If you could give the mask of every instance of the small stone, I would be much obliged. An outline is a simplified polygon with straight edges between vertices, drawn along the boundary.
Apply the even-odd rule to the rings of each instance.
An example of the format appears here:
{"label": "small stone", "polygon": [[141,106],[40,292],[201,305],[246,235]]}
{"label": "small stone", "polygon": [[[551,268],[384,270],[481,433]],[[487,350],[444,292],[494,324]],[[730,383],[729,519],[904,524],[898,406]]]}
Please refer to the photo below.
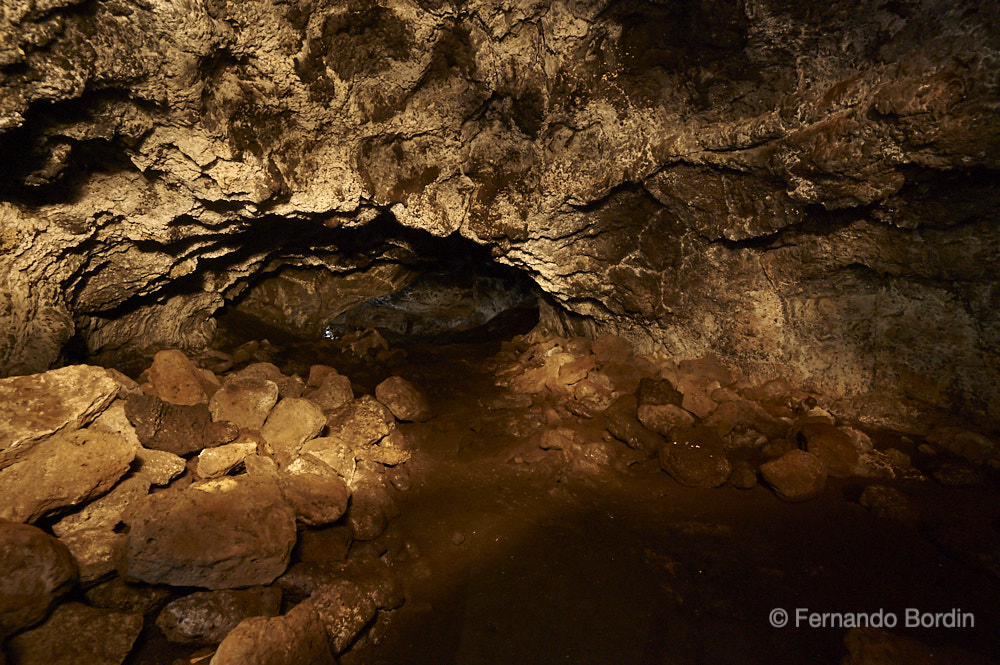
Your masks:
{"label": "small stone", "polygon": [[395,429],[373,446],[363,448],[357,451],[358,460],[378,463],[387,466],[397,466],[410,460],[412,456],[409,450],[409,443],[400,429]]}
{"label": "small stone", "polygon": [[828,472],[819,457],[808,452],[796,449],[791,451],[776,459],[761,465],[760,471],[764,479],[779,497],[787,501],[794,502],[804,501],[819,496],[825,487]]}
{"label": "small stone", "polygon": [[819,457],[830,476],[836,478],[847,478],[853,474],[859,462],[859,453],[853,439],[844,432],[832,425],[824,423],[806,423],[800,427],[800,434],[805,440],[807,451]]}
{"label": "small stone", "polygon": [[462,546],[465,542],[465,536],[460,532],[455,532],[452,536],[452,543],[456,546]]}
{"label": "small stone", "polygon": [[135,460],[133,464],[135,475],[143,477],[153,485],[160,486],[167,485],[185,470],[185,461],[182,457],[165,451],[151,450],[139,446],[136,450]]}
{"label": "small stone", "polygon": [[216,478],[227,474],[243,462],[247,456],[257,452],[257,444],[253,442],[238,442],[205,449],[200,452],[197,458],[196,474],[199,478],[206,479]]}
{"label": "small stone", "polygon": [[190,406],[209,402],[205,382],[211,384],[181,350],[164,350],[155,354],[152,365],[149,370],[149,379],[160,399],[171,404]]}
{"label": "small stone", "polygon": [[392,486],[399,491],[404,492],[409,491],[412,487],[412,481],[410,471],[404,466],[397,466],[386,469],[386,477]]}
{"label": "small stone", "polygon": [[758,482],[756,469],[749,462],[743,461],[738,461],[733,463],[729,481],[732,486],[738,489],[751,489],[756,486]]}
{"label": "small stone", "polygon": [[150,483],[143,476],[125,478],[108,493],[96,500],[89,503],[81,510],[66,516],[51,527],[54,534],[60,537],[74,531],[85,529],[99,529],[112,530],[118,525],[127,506],[149,493]]}
{"label": "small stone", "polygon": [[13,663],[23,665],[121,665],[130,651],[142,628],[143,618],[137,614],[90,607],[80,603],[66,603],[56,608],[45,623],[38,627],[15,636],[7,643],[7,651]]}
{"label": "small stone", "polygon": [[285,615],[271,618],[255,617],[243,620],[236,628],[227,635],[208,665],[337,665],[329,646],[325,627],[312,603],[305,602],[299,604]]}
{"label": "small stone", "polygon": [[307,399],[297,398],[283,398],[272,410],[261,430],[261,434],[265,440],[268,453],[283,467],[297,457],[303,443],[317,436],[327,424],[326,418],[320,408]]}
{"label": "small stone", "polygon": [[975,487],[984,484],[986,479],[982,468],[969,463],[955,462],[947,462],[937,467],[930,475],[942,485],[949,487],[962,488]]}
{"label": "small stone", "polygon": [[332,372],[326,376],[322,383],[313,391],[307,395],[307,398],[317,405],[324,412],[340,408],[354,399],[354,393],[350,380],[345,376]]}
{"label": "small stone", "polygon": [[311,365],[305,387],[315,389],[322,385],[327,377],[338,374],[337,370],[331,366],[323,365]]}
{"label": "small stone", "polygon": [[88,589],[84,593],[84,597],[91,606],[131,612],[143,615],[151,611],[160,605],[169,597],[171,592],[167,587],[128,583],[120,577],[115,577],[107,581],[99,583]]}
{"label": "small stone", "polygon": [[390,410],[395,417],[401,421],[424,422],[428,420],[432,414],[429,404],[425,396],[413,384],[399,376],[392,376],[380,383],[375,390],[375,397]]}
{"label": "small stone", "polygon": [[647,404],[639,406],[637,410],[637,416],[640,423],[648,429],[663,436],[669,436],[674,429],[681,427],[689,427],[695,424],[695,419],[693,415],[680,407],[672,404],[658,405]]}
{"label": "small stone", "polygon": [[357,584],[344,580],[320,588],[313,592],[308,601],[316,610],[326,630],[333,651],[338,654],[343,653],[357,637],[368,623],[374,618],[377,609],[374,603]]}
{"label": "small stone", "polygon": [[212,419],[216,421],[229,421],[243,429],[261,430],[268,415],[277,402],[279,395],[278,384],[268,379],[250,377],[246,378],[235,378],[231,374],[209,401],[209,408]]}
{"label": "small stone", "polygon": [[35,445],[16,462],[0,471],[0,495],[6,499],[0,504],[0,518],[20,522],[33,522],[52,510],[73,506],[106,492],[128,470],[136,450],[122,437],[98,431],[78,430],[67,433],[61,433]]}
{"label": "small stone", "polygon": [[156,625],[171,642],[202,644],[218,644],[243,620],[252,617],[274,617],[279,615],[282,595],[280,589],[268,587],[256,587],[242,590],[220,590],[194,593],[172,601],[163,608],[156,619]]}
{"label": "small stone", "polygon": [[190,406],[169,404],[154,396],[144,395],[132,395],[125,402],[125,412],[129,421],[135,428],[136,435],[143,446],[149,449],[165,451],[182,456],[196,452],[215,442],[211,436],[213,432],[208,427],[211,421],[210,413],[204,404]]}
{"label": "small stone", "polygon": [[77,569],[73,558],[66,546],[40,529],[33,526],[9,522],[0,522],[0,607],[0,640],[14,632],[38,623],[47,615],[51,606],[76,583]]}
{"label": "small stone", "polygon": [[725,454],[724,442],[712,429],[701,427],[675,429],[669,442],[659,453],[660,467],[681,484],[690,487],[712,488],[720,486],[726,482],[731,472],[731,465]]}
{"label": "small stone", "polygon": [[112,403],[118,392],[118,386],[103,368],[81,365],[75,365],[33,375],[0,379],[0,438],[0,468],[8,466],[26,452],[37,442],[59,431],[69,431],[82,428]]}
{"label": "small stone", "polygon": [[296,536],[294,511],[286,504],[276,483],[246,475],[199,482],[181,490],[170,490],[145,496],[128,513],[125,520],[129,527],[124,568],[125,576],[129,579],[180,586],[195,586],[215,589],[268,584],[285,570]]}
{"label": "small stone", "polygon": [[75,560],[79,570],[80,581],[85,584],[99,580],[115,572],[119,564],[127,536],[105,528],[87,528],[73,531],[60,537],[60,541],[69,549]]}
{"label": "small stone", "polygon": [[570,428],[556,428],[543,431],[539,445],[543,450],[561,450],[571,445],[581,443],[576,431]]}
{"label": "small stone", "polygon": [[671,404],[676,406],[680,406],[683,400],[683,396],[668,379],[643,378],[640,382],[636,395],[639,406],[648,405],[666,405]]}
{"label": "small stone", "polygon": [[312,526],[323,526],[337,521],[346,512],[351,493],[346,482],[324,463],[327,472],[285,472],[280,474],[282,491],[286,501],[294,510],[299,522]]}

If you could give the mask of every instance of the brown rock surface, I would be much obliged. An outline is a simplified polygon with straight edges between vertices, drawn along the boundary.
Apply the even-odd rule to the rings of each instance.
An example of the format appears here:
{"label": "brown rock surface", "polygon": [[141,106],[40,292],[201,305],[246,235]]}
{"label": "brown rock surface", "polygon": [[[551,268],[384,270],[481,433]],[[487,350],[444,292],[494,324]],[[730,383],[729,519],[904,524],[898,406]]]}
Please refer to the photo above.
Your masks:
{"label": "brown rock surface", "polygon": [[252,617],[273,617],[279,614],[281,602],[281,589],[266,587],[257,587],[243,590],[222,590],[194,593],[170,602],[161,610],[156,619],[156,625],[170,641],[185,643],[218,644],[243,620]]}
{"label": "brown rock surface", "polygon": [[129,529],[123,572],[126,577],[146,582],[216,589],[268,584],[285,570],[296,537],[294,511],[285,504],[277,484],[269,481],[242,476],[200,482],[182,490],[171,490],[149,495],[132,507],[125,519]]}
{"label": "brown rock surface", "polygon": [[284,398],[274,406],[261,430],[261,434],[265,440],[268,451],[282,467],[297,457],[303,443],[317,436],[327,424],[327,420],[320,408],[308,399],[296,398]]}
{"label": "brown rock surface", "polygon": [[423,422],[429,419],[432,414],[427,398],[413,384],[399,376],[391,376],[376,386],[375,397],[390,410],[395,417],[402,421]]}
{"label": "brown rock surface", "polygon": [[803,450],[793,450],[778,458],[760,466],[761,475],[780,498],[793,502],[809,500],[821,494],[826,484],[827,472],[823,462],[816,456]]}
{"label": "brown rock surface", "polygon": [[149,371],[149,378],[158,396],[165,402],[178,405],[192,405],[208,402],[207,379],[181,350],[165,350],[156,353]]}
{"label": "brown rock surface", "polygon": [[724,442],[713,430],[703,427],[687,427],[674,429],[669,441],[661,450],[659,454],[660,467],[684,486],[707,488],[718,487],[726,482],[731,472],[731,465],[726,456]]}
{"label": "brown rock surface", "polygon": [[0,640],[15,631],[37,623],[44,619],[53,603],[76,583],[77,569],[72,556],[63,544],[36,527],[12,522],[0,522],[0,570],[4,571],[0,579]]}
{"label": "brown rock surface", "polygon": [[251,377],[241,378],[229,376],[208,403],[214,421],[229,421],[241,428],[261,430],[269,413],[277,402],[279,394],[278,385],[269,379]]}
{"label": "brown rock surface", "polygon": [[61,605],[55,609],[47,621],[38,627],[20,634],[9,641],[7,647],[12,662],[21,665],[119,665],[125,660],[142,628],[143,622],[141,615],[113,610],[93,608],[76,602]]}
{"label": "brown rock surface", "polygon": [[299,604],[285,615],[271,618],[257,617],[244,620],[224,639],[210,661],[210,665],[299,665],[306,663],[313,665],[336,665],[336,660],[331,652],[324,626],[315,608],[308,601]]}

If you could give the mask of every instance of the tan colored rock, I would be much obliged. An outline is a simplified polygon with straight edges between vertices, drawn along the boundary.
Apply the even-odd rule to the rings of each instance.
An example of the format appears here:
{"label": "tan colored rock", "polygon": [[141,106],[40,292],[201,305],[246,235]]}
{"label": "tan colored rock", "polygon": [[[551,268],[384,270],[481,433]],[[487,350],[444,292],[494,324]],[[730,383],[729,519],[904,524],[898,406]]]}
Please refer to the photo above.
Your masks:
{"label": "tan colored rock", "polygon": [[330,648],[325,627],[313,605],[307,601],[296,606],[285,615],[271,618],[257,617],[243,620],[236,628],[227,635],[208,665],[337,665]]}
{"label": "tan colored rock", "polygon": [[849,435],[832,425],[824,423],[808,423],[800,427],[800,435],[805,439],[807,451],[815,455],[821,459],[829,475],[835,478],[847,478],[854,473],[859,461],[859,453],[854,441]]}
{"label": "tan colored rock", "polygon": [[256,453],[258,446],[253,442],[237,442],[203,450],[198,454],[195,472],[198,477],[204,479],[210,479],[225,475],[234,469],[237,465],[241,464],[248,455]]}
{"label": "tan colored rock", "polygon": [[106,581],[100,582],[89,588],[83,594],[88,604],[95,607],[131,612],[144,615],[163,604],[170,595],[169,587],[130,583],[117,576]]}
{"label": "tan colored rock", "polygon": [[328,437],[343,441],[351,450],[375,444],[395,428],[395,420],[391,412],[382,404],[373,397],[366,395],[353,401],[334,411],[327,414]]}
{"label": "tan colored rock", "polygon": [[398,376],[391,376],[376,386],[375,397],[392,412],[395,417],[401,421],[424,422],[430,418],[432,414],[429,403],[424,394],[408,381]]}
{"label": "tan colored rock", "polygon": [[668,443],[660,450],[659,459],[660,467],[681,484],[690,487],[711,488],[720,486],[727,481],[731,472],[731,465],[726,455],[724,442],[713,429],[704,427],[674,428]]}
{"label": "tan colored rock", "polygon": [[282,595],[280,589],[271,587],[254,587],[242,590],[222,590],[193,593],[171,602],[162,609],[156,619],[156,625],[169,641],[192,644],[219,644],[241,621],[253,617],[274,617],[279,615]]}
{"label": "tan colored rock", "polygon": [[787,501],[796,502],[808,500],[820,496],[825,486],[828,474],[823,462],[816,456],[805,451],[795,449],[774,460],[763,464],[760,468],[761,475],[779,497]]}
{"label": "tan colored rock", "polygon": [[213,421],[229,421],[243,429],[262,429],[268,415],[277,402],[279,394],[278,386],[274,381],[253,377],[241,378],[231,374],[223,383],[220,389],[214,394],[209,403],[209,407]]}
{"label": "tan colored rock", "polygon": [[688,427],[694,425],[695,419],[692,414],[680,407],[673,404],[647,404],[637,407],[637,418],[644,427],[663,436],[669,436],[672,430],[679,427]]}
{"label": "tan colored rock", "polygon": [[284,501],[278,485],[272,481],[246,476],[240,476],[200,482],[181,490],[170,490],[148,495],[125,515],[129,529],[123,573],[129,579],[180,586],[194,586],[216,589],[268,584],[285,570],[296,537],[294,512]]}
{"label": "tan colored rock", "polygon": [[311,365],[306,383],[306,388],[315,389],[321,386],[328,377],[339,374],[336,369],[327,365]]}
{"label": "tan colored rock", "polygon": [[316,404],[324,412],[338,409],[353,400],[355,396],[350,381],[347,377],[332,371],[325,375],[324,379],[316,389],[307,394],[307,398]]}
{"label": "tan colored rock", "polygon": [[338,654],[343,653],[358,636],[364,628],[374,617],[377,609],[375,604],[358,585],[348,581],[340,581],[315,590],[307,601],[315,608],[325,629],[333,651]]}
{"label": "tan colored rock", "polygon": [[359,460],[373,462],[391,467],[403,464],[411,459],[412,455],[409,448],[409,443],[400,429],[394,429],[388,435],[372,446],[364,447],[354,452]]}
{"label": "tan colored rock", "polygon": [[8,466],[30,449],[34,443],[60,431],[69,431],[83,427],[105,409],[117,397],[118,385],[102,368],[83,365],[74,365],[39,374],[0,379],[0,438],[0,468]]}
{"label": "tan colored rock", "polygon": [[212,384],[181,350],[164,350],[155,354],[149,373],[149,379],[156,393],[163,401],[173,404],[189,406],[209,402],[205,384]]}
{"label": "tan colored rock", "polygon": [[73,531],[59,537],[60,541],[69,549],[78,567],[80,580],[84,584],[90,583],[112,574],[116,571],[120,563],[126,540],[126,535],[105,528],[87,528]]}
{"label": "tan colored rock", "polygon": [[155,450],[151,450],[140,447],[136,451],[135,459],[133,465],[135,475],[145,477],[152,485],[163,486],[168,484],[185,470],[186,464],[183,458],[170,452]]}
{"label": "tan colored rock", "polygon": [[74,432],[60,433],[35,445],[15,463],[0,471],[0,495],[6,499],[0,504],[0,518],[21,522],[33,522],[52,510],[73,506],[106,492],[129,470],[129,466],[135,455],[135,449],[122,437],[99,431],[79,430]]}
{"label": "tan colored rock", "polygon": [[130,651],[142,628],[143,622],[142,616],[137,614],[97,608],[74,602],[60,605],[42,625],[12,638],[8,643],[7,650],[13,662],[23,665],[121,665]]}
{"label": "tan colored rock", "polygon": [[320,408],[308,399],[298,398],[284,398],[273,408],[261,430],[261,434],[265,440],[268,453],[282,466],[287,464],[297,457],[303,443],[317,436],[327,424],[327,419]]}
{"label": "tan colored rock", "polygon": [[126,477],[107,494],[89,503],[80,510],[68,515],[52,525],[52,530],[58,538],[80,529],[99,529],[112,530],[118,525],[126,508],[150,492],[150,483],[144,476]]}
{"label": "tan colored rock", "polygon": [[307,442],[301,447],[300,456],[313,456],[320,460],[334,470],[348,482],[351,482],[355,474],[357,463],[357,454],[362,451],[340,438],[328,437],[320,437]]}
{"label": "tan colored rock", "polygon": [[[343,516],[347,508],[351,493],[345,481],[332,469],[317,460],[313,468],[300,470],[294,464],[289,467],[289,471],[281,474],[281,486],[285,500],[294,510],[299,522],[312,526],[321,526],[333,523]],[[326,470],[314,468],[320,465]]]}
{"label": "tan colored rock", "polygon": [[0,522],[0,619],[0,640],[14,632],[42,621],[58,598],[70,590],[77,580],[77,568],[73,558],[66,546],[40,529],[29,525],[9,522]]}

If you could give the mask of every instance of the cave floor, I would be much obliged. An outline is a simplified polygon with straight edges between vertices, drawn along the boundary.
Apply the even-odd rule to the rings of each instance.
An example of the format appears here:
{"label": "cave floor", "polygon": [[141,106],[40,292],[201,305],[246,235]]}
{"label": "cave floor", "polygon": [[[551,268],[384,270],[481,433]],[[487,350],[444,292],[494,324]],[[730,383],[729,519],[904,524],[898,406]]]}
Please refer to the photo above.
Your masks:
{"label": "cave floor", "polygon": [[[610,663],[835,663],[845,654],[844,628],[770,627],[769,614],[773,608],[819,612],[893,612],[901,622],[893,632],[911,635],[930,645],[954,645],[988,655],[1000,653],[1000,580],[982,568],[949,558],[912,526],[874,517],[851,498],[861,491],[844,481],[831,483],[819,499],[799,504],[784,503],[765,488],[690,489],[679,485],[650,460],[627,456],[620,470],[568,464],[556,451],[541,451],[532,435],[548,405],[538,399],[529,407],[488,410],[481,405],[501,402],[510,395],[495,385],[489,345],[411,348],[408,362],[397,371],[426,389],[438,415],[427,423],[402,425],[416,455],[408,464],[413,486],[401,499],[401,515],[389,527],[386,556],[403,581],[408,602],[382,618],[342,661],[347,664]],[[946,519],[957,514],[996,521],[999,502],[995,488],[968,490],[941,487],[931,481],[909,490],[927,520]],[[975,627],[903,630],[906,608],[942,613],[957,608],[975,615]],[[566,424],[599,441],[594,423],[581,418]]]}

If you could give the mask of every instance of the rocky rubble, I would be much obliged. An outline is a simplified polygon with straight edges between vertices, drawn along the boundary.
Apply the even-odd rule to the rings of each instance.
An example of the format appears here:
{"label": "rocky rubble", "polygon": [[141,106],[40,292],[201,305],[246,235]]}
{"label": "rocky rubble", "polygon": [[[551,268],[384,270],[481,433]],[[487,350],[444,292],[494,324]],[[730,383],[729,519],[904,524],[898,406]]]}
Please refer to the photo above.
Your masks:
{"label": "rocky rubble", "polygon": [[[15,407],[5,413],[0,449],[9,452],[0,471],[0,494],[4,497],[0,536],[5,574],[0,590],[0,638],[7,638],[6,651],[17,663],[122,663],[143,626],[143,615],[182,590],[189,590],[159,611],[156,623],[169,640],[198,644],[224,644],[215,658],[222,663],[245,647],[261,657],[274,635],[297,634],[312,662],[332,661],[331,647],[342,652],[373,619],[378,608],[352,581],[329,576],[309,604],[280,617],[281,589],[272,584],[286,572],[301,532],[339,522],[348,540],[377,538],[397,512],[385,472],[410,458],[404,437],[387,440],[397,423],[390,409],[368,394],[355,398],[348,381],[331,367],[315,366],[309,371],[316,385],[285,375],[269,363],[253,363],[222,376],[195,365],[183,352],[172,350],[158,353],[138,384],[101,368],[82,366],[0,381],[0,394],[7,394]],[[411,384],[396,376],[393,405],[411,417],[429,418],[427,399]],[[78,583],[89,604],[57,602]],[[93,639],[82,639],[83,624],[91,625]],[[265,640],[247,647],[233,644],[245,639]],[[258,633],[254,627],[263,620],[274,623]]]}

